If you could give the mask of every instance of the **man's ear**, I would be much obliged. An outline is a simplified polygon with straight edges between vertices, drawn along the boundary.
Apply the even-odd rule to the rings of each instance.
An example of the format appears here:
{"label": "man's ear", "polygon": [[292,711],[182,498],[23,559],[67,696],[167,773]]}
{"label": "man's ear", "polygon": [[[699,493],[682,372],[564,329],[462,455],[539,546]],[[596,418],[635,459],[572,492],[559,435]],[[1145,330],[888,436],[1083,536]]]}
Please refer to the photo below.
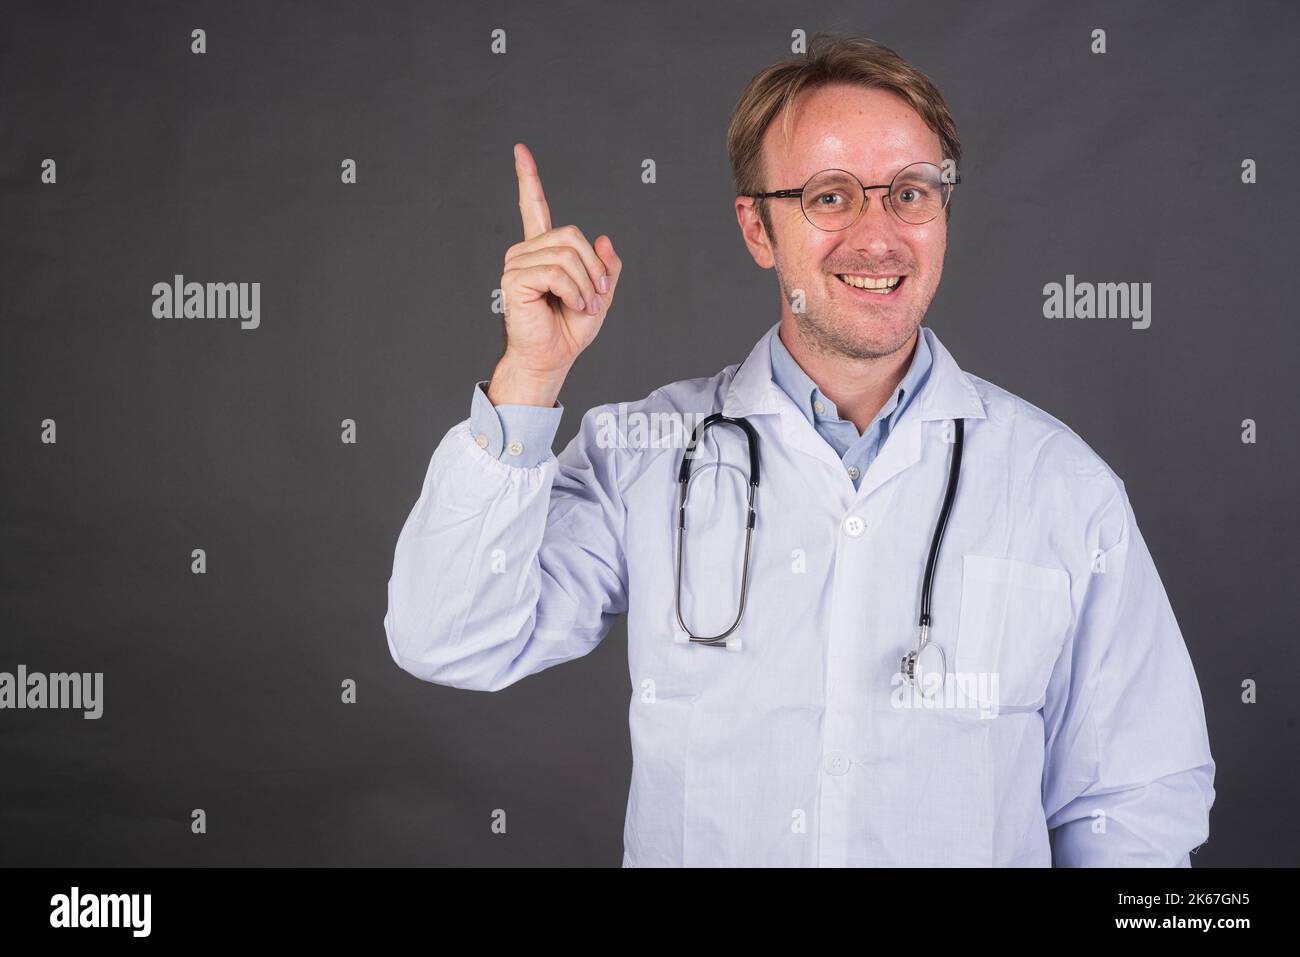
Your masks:
{"label": "man's ear", "polygon": [[756,201],[749,197],[737,196],[735,204],[737,219],[745,242],[756,263],[764,269],[774,268],[775,259],[771,241],[755,205]]}

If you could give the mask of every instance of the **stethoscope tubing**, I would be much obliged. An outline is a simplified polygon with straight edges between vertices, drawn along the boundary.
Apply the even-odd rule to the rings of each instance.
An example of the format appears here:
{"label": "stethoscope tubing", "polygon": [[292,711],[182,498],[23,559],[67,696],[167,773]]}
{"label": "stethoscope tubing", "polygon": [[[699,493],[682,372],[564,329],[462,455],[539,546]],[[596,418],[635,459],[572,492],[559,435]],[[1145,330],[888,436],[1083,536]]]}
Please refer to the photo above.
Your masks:
{"label": "stethoscope tubing", "polygon": [[[679,505],[675,591],[676,595],[675,610],[678,623],[691,642],[712,645],[725,645],[725,639],[733,633],[742,620],[747,600],[748,576],[753,532],[756,521],[755,501],[759,478],[758,436],[752,425],[744,417],[732,418],[718,412],[710,415],[699,424],[688,445],[679,470]],[[728,629],[715,637],[696,636],[685,623],[681,611],[681,592],[684,552],[684,538],[686,526],[686,504],[691,467],[698,443],[710,427],[717,423],[734,425],[745,432],[748,444],[750,464],[746,529],[740,597],[736,618]]]}
{"label": "stethoscope tubing", "polygon": [[958,418],[954,420],[955,434],[954,447],[946,493],[941,509],[929,552],[922,588],[922,598],[919,625],[928,630],[930,623],[931,595],[935,568],[941,543],[954,500],[960,473],[964,434],[964,419]]}

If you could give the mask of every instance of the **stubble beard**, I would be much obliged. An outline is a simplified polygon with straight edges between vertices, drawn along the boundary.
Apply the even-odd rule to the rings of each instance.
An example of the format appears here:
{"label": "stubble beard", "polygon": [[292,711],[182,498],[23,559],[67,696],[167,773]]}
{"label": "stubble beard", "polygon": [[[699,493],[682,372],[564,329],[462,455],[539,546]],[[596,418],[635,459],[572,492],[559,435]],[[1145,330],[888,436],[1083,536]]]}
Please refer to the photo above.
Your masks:
{"label": "stubble beard", "polygon": [[[893,354],[909,341],[924,317],[928,302],[922,304],[919,310],[913,307],[900,325],[875,322],[861,314],[847,315],[841,305],[808,295],[810,290],[804,289],[804,311],[791,313],[800,337],[808,347],[825,356],[855,359],[874,359]],[[791,288],[778,265],[776,269],[779,286],[787,304],[794,302]],[[840,282],[833,275],[828,281]]]}

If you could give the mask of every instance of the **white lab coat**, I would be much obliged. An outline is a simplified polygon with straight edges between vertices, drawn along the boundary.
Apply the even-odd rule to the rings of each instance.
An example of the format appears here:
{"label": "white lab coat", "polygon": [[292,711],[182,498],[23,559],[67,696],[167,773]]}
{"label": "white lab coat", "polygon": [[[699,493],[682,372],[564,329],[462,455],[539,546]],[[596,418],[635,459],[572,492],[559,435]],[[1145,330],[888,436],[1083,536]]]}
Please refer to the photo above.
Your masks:
{"label": "white lab coat", "polygon": [[[1183,639],[1119,477],[1063,423],[1001,388],[961,371],[931,329],[922,326],[934,359],[930,378],[904,412],[856,491],[834,451],[772,379],[769,344],[775,323],[739,367],[664,386],[638,402],[592,408],[564,452],[528,469],[510,465],[478,446],[465,419],[442,437],[396,546],[384,626],[393,660],[423,681],[488,692],[592,651],[619,614],[628,614],[629,718],[634,763],[624,831],[624,866],[1051,865],[1050,828],[1060,865],[1188,865],[1188,851],[1207,840],[1214,771],[1199,688]],[[682,643],[673,601],[680,447],[656,447],[631,412],[706,413],[748,417],[760,438],[760,474],[748,596],[736,651]],[[745,519],[746,447],[739,429],[714,425],[701,444],[690,485],[682,609],[696,635],[713,635],[731,625],[738,602]],[[945,649],[954,696],[929,709],[900,693],[899,659],[916,644],[922,575],[947,481],[954,417],[967,419],[960,481],[935,572],[930,637]]]}

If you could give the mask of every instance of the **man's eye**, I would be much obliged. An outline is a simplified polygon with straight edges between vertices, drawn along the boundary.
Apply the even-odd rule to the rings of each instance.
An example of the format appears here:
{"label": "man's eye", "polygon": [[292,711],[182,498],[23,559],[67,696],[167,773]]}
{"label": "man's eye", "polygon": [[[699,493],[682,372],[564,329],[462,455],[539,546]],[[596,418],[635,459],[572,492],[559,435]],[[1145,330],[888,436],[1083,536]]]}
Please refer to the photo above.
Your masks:
{"label": "man's eye", "polygon": [[[814,205],[821,205],[825,207],[842,204],[844,199],[840,194],[834,193],[825,193],[817,196],[814,201]],[[834,202],[837,200],[841,201],[838,203]]]}
{"label": "man's eye", "polygon": [[924,199],[924,190],[916,187],[909,187],[899,191],[899,200],[907,204],[914,204]]}

